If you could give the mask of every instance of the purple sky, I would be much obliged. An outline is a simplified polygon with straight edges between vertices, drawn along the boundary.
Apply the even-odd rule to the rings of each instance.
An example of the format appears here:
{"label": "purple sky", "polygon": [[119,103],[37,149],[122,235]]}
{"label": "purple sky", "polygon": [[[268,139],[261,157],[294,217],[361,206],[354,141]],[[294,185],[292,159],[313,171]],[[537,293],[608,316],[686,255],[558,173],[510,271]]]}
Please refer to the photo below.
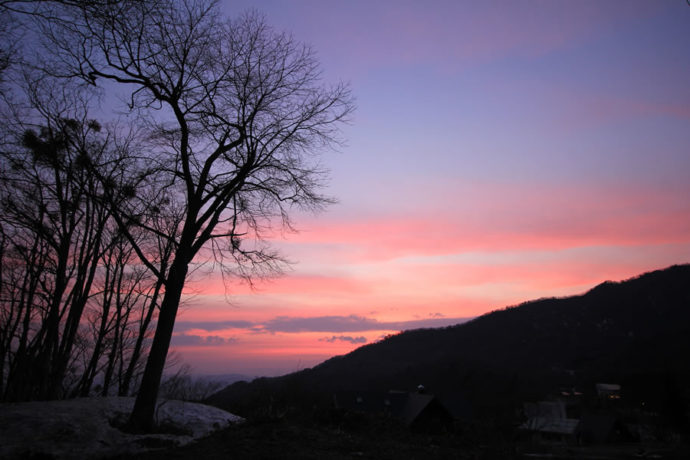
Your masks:
{"label": "purple sky", "polygon": [[323,163],[332,170],[328,192],[340,201],[319,216],[297,216],[298,233],[274,243],[297,265],[286,277],[251,290],[229,285],[230,305],[220,282],[191,281],[191,295],[177,326],[177,350],[200,372],[237,372],[272,375],[307,367],[398,330],[422,325],[439,326],[536,297],[577,294],[606,279],[621,279],[690,259],[690,6],[683,0],[649,1],[297,1],[224,1],[224,10],[231,16],[253,6],[265,15],[268,24],[312,45],[323,64],[325,81],[349,81],[357,101],[357,112],[343,133],[348,143],[339,153],[324,152]]}

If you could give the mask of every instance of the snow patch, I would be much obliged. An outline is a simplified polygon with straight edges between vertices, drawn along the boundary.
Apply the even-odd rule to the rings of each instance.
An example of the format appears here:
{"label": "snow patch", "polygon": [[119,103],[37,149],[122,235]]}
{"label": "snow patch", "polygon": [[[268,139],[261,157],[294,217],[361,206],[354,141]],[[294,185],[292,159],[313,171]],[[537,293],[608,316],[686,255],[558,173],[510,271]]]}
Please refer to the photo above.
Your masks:
{"label": "snow patch", "polygon": [[134,405],[134,398],[116,397],[101,398],[82,398],[58,401],[41,401],[0,404],[0,458],[23,458],[43,455],[59,459],[86,458],[100,458],[131,454],[157,448],[181,446],[242,421],[242,418],[221,409],[197,403],[169,400],[159,401],[156,411],[156,424],[167,432],[163,434],[130,434],[117,429],[118,421],[126,420]]}

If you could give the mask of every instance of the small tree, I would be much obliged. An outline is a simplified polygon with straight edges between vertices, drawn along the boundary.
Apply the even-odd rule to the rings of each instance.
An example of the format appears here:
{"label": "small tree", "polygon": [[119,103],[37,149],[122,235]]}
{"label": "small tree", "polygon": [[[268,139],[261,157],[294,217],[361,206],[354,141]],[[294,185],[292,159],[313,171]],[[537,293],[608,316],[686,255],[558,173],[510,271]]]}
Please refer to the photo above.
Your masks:
{"label": "small tree", "polygon": [[[260,16],[251,12],[234,21],[224,20],[216,3],[196,0],[168,1],[120,2],[67,9],[73,16],[70,21],[48,21],[45,30],[57,54],[48,67],[53,74],[80,78],[94,86],[105,80],[122,84],[131,89],[130,108],[147,117],[153,141],[149,160],[162,193],[181,203],[184,211],[178,231],[163,235],[140,218],[142,212],[114,207],[115,218],[144,264],[163,281],[165,287],[154,337],[130,423],[133,429],[150,429],[160,382],[189,265],[204,247],[212,249],[216,261],[229,273],[247,278],[279,271],[282,260],[264,241],[263,234],[277,222],[285,228],[291,228],[289,213],[294,207],[316,210],[331,201],[319,193],[324,173],[313,154],[337,141],[338,126],[354,108],[348,88],[341,84],[329,88],[321,85],[319,65],[311,49],[268,27]],[[169,239],[175,246],[167,273],[161,273],[130,232],[136,227]]]}

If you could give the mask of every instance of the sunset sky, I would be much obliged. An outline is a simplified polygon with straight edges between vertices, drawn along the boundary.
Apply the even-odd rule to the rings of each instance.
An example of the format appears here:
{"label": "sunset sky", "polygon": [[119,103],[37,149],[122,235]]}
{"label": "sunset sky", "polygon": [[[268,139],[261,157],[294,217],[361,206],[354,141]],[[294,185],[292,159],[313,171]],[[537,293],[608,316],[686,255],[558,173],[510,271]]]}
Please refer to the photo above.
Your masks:
{"label": "sunset sky", "polygon": [[349,81],[358,107],[343,135],[348,144],[337,152],[323,152],[322,162],[332,171],[327,193],[340,201],[321,214],[294,215],[298,232],[272,241],[294,265],[282,278],[258,284],[255,290],[239,284],[223,284],[220,275],[204,272],[191,276],[172,345],[196,373],[276,375],[299,370],[404,329],[448,325],[530,299],[582,293],[602,281],[624,279],[647,271],[690,261],[690,7],[685,0],[643,1],[367,1],[229,0],[223,4],[230,17],[254,6],[265,15],[267,23],[313,46],[323,66],[325,82]]}

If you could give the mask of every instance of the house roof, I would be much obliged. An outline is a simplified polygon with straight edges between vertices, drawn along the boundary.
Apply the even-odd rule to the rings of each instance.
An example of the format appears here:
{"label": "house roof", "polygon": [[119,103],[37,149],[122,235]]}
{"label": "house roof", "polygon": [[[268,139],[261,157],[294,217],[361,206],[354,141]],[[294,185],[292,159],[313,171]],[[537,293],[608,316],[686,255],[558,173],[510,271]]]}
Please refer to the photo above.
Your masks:
{"label": "house roof", "polygon": [[597,383],[595,386],[597,393],[599,394],[603,393],[618,392],[621,390],[621,385],[617,384]]}
{"label": "house roof", "polygon": [[570,435],[575,433],[579,424],[579,419],[555,418],[539,416],[529,418],[525,423],[522,424],[520,428],[527,430],[549,433],[563,434]]}
{"label": "house roof", "polygon": [[347,391],[335,393],[334,400],[337,408],[370,413],[381,413],[388,414],[401,420],[405,425],[409,426],[413,424],[426,408],[430,408],[437,405],[443,411],[447,413],[450,419],[450,414],[433,395],[427,394],[400,392],[393,391],[389,392]]}
{"label": "house roof", "polygon": [[422,412],[426,408],[434,402],[435,398],[433,395],[412,393],[409,393],[400,413],[398,416],[407,426],[411,425],[414,421]]}

